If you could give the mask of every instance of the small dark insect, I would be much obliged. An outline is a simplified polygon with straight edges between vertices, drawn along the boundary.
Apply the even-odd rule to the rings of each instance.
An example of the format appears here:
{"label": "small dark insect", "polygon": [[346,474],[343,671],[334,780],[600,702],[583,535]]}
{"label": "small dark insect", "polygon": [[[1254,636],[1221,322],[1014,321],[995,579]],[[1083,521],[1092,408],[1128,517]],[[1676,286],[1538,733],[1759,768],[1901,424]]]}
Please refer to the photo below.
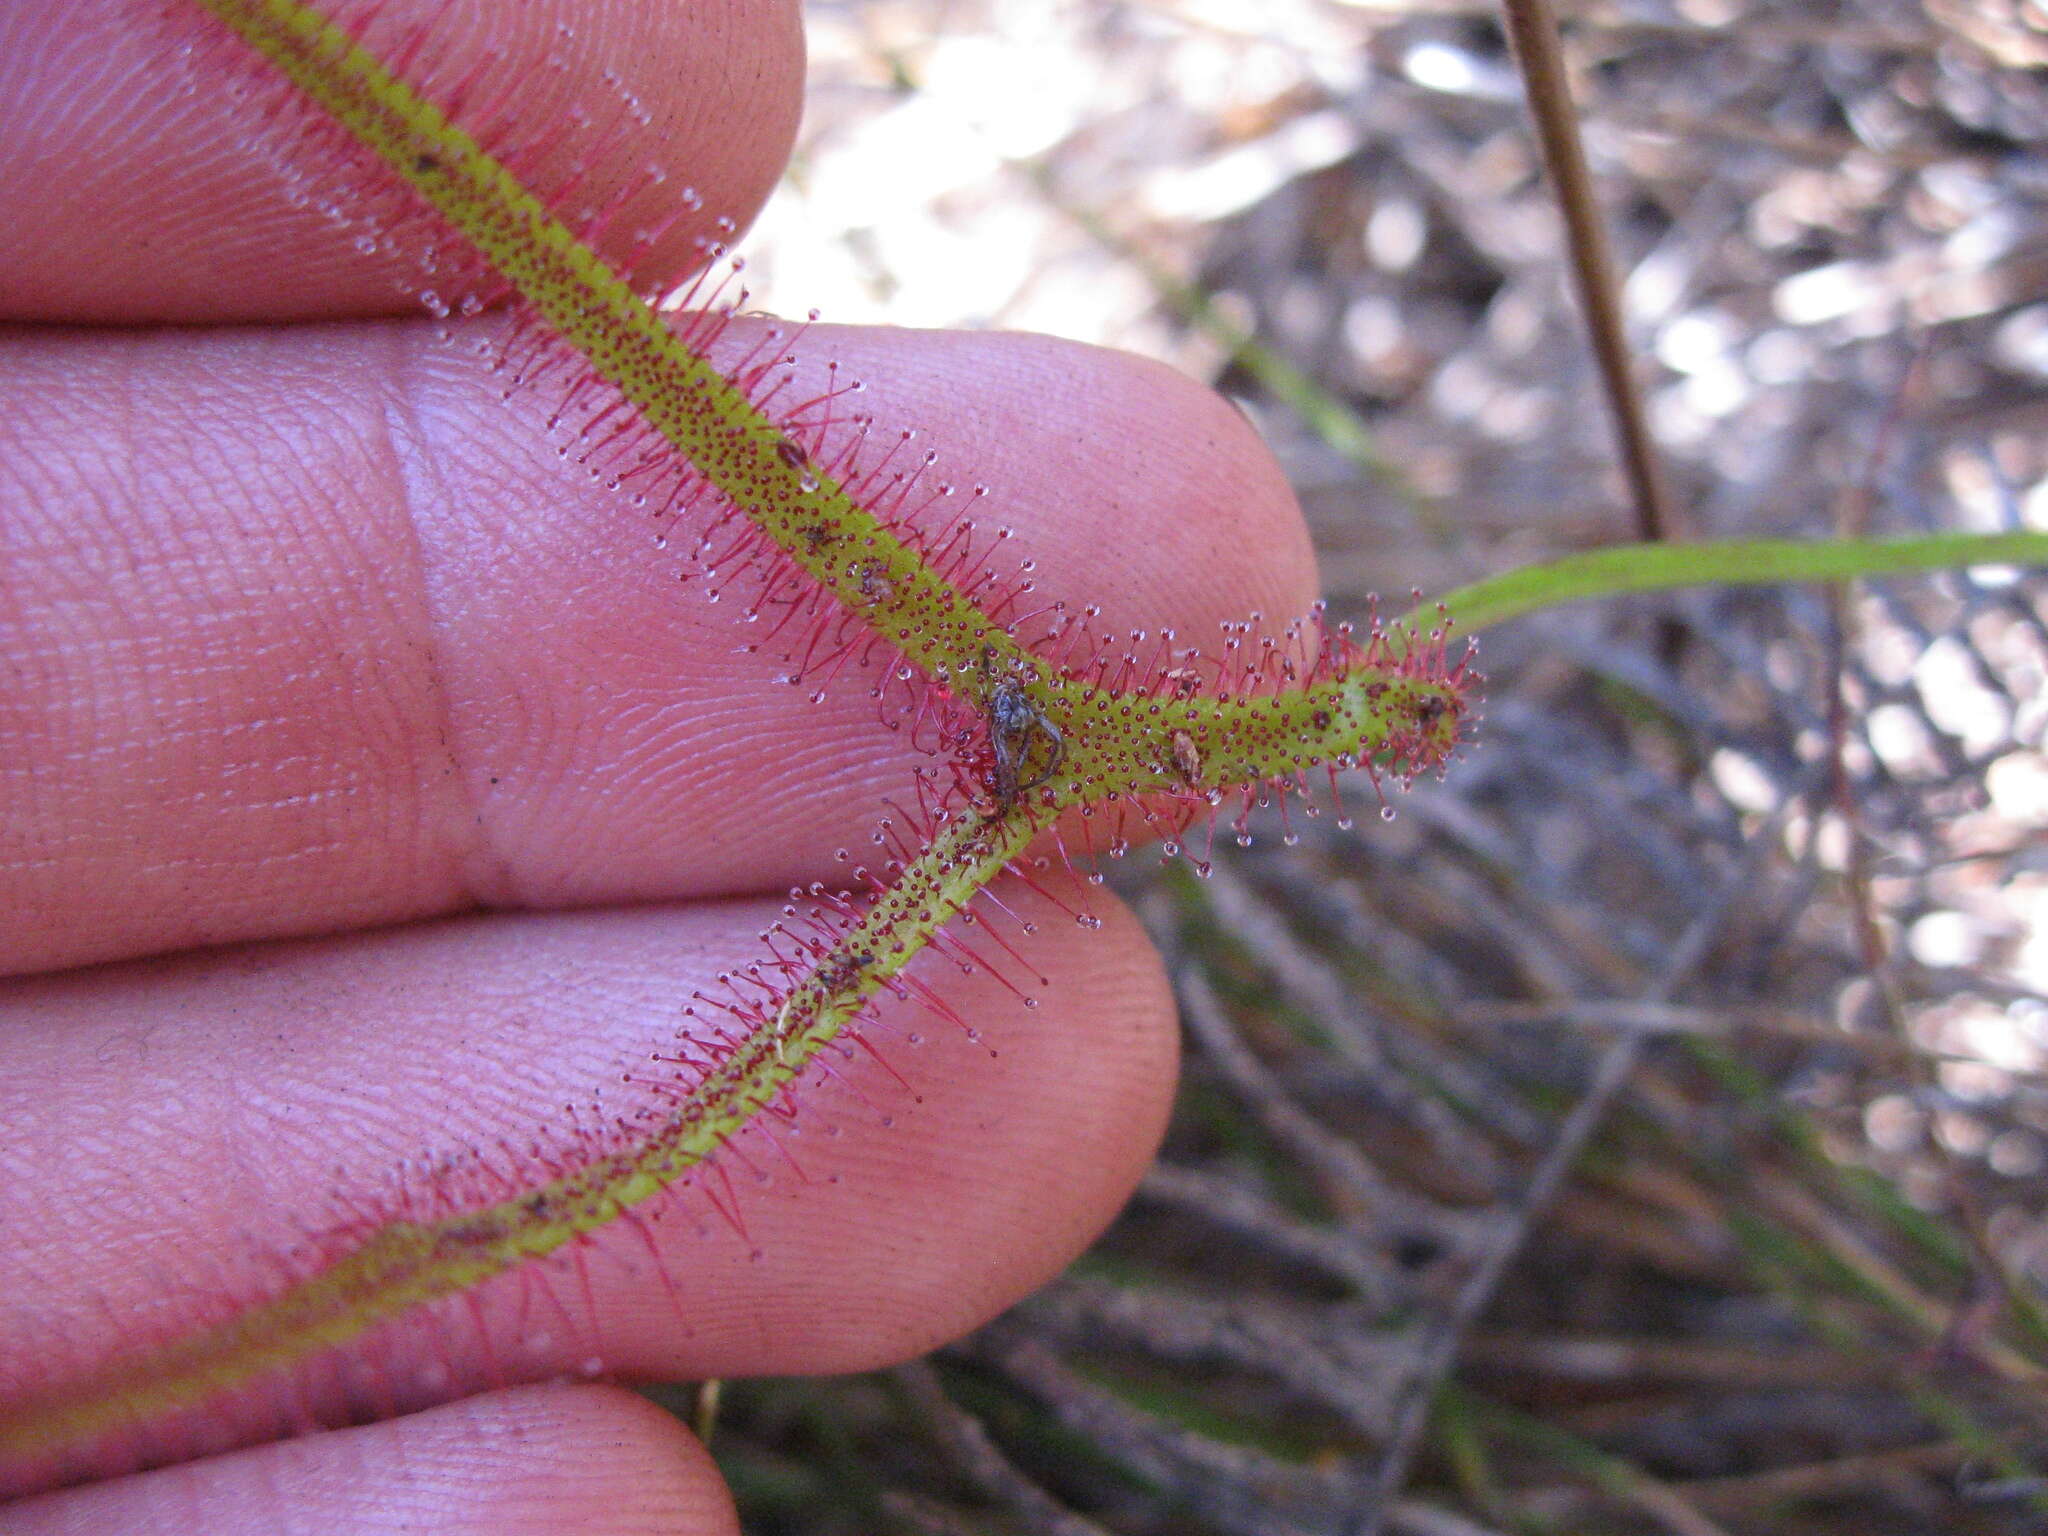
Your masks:
{"label": "small dark insect", "polygon": [[[992,783],[999,814],[1008,814],[1022,795],[1048,782],[1064,761],[1065,745],[1061,733],[1031,701],[1020,681],[1006,680],[996,685],[988,704],[990,739],[994,760]],[[1024,777],[1034,737],[1046,743],[1046,759],[1041,769],[1028,778]]]}
{"label": "small dark insect", "polygon": [[1201,769],[1201,757],[1193,737],[1185,730],[1175,730],[1171,737],[1171,754],[1173,766],[1185,783],[1192,787],[1199,781]]}
{"label": "small dark insect", "polygon": [[854,982],[865,968],[873,963],[875,957],[871,951],[863,951],[854,954],[837,956],[821,964],[813,979],[818,987],[828,993],[836,992]]}
{"label": "small dark insect", "polygon": [[896,595],[895,583],[888,577],[886,568],[880,560],[855,562],[848,570],[857,582],[862,599],[869,604],[892,602]]}
{"label": "small dark insect", "polygon": [[853,984],[875,958],[872,951],[862,951],[851,955],[835,955],[820,964],[808,985],[793,992],[784,1002],[773,1025],[774,1042],[778,1062],[787,1062],[787,1043],[799,1021],[798,1004],[807,1002],[815,1012],[817,993],[829,1000],[832,995]]}
{"label": "small dark insect", "polygon": [[777,440],[775,450],[779,458],[791,468],[800,470],[806,467],[807,459],[802,449],[788,438],[784,437]]}

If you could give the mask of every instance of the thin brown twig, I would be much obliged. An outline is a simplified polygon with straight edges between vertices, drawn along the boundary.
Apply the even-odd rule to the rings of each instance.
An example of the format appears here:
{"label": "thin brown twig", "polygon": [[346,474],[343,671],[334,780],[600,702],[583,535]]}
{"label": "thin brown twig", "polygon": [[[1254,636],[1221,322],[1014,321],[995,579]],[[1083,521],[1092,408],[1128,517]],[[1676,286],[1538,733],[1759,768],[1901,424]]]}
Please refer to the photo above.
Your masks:
{"label": "thin brown twig", "polygon": [[[920,1413],[925,1427],[946,1453],[947,1457],[982,1490],[1028,1520],[1033,1530],[1055,1536],[1104,1536],[1103,1528],[1062,1505],[1034,1481],[1016,1468],[996,1445],[981,1422],[951,1399],[934,1368],[926,1361],[916,1361],[897,1368],[893,1375]],[[917,1512],[926,1516],[942,1513],[929,1506]]]}
{"label": "thin brown twig", "polygon": [[1139,1185],[1138,1198],[1171,1205],[1211,1225],[1229,1230],[1268,1253],[1289,1261],[1305,1264],[1345,1283],[1359,1299],[1378,1307],[1413,1302],[1413,1282],[1389,1263],[1379,1248],[1346,1226],[1314,1224],[1294,1217],[1254,1188],[1208,1171],[1161,1160],[1149,1170]]}
{"label": "thin brown twig", "polygon": [[1623,467],[1630,487],[1638,537],[1646,542],[1683,538],[1688,533],[1665,478],[1649,429],[1623,327],[1615,264],[1582,146],[1555,17],[1549,0],[1501,0],[1507,32],[1524,81],[1530,112],[1564,223],[1575,286],[1615,426]]}
{"label": "thin brown twig", "polygon": [[1729,1512],[1865,1490],[1880,1479],[1902,1475],[1921,1476],[1955,1469],[1971,1459],[1968,1448],[1956,1442],[1944,1441],[1779,1468],[1767,1472],[1692,1480],[1677,1485],[1688,1498]]}
{"label": "thin brown twig", "polygon": [[1460,1355],[1464,1364],[1609,1387],[1648,1382],[1702,1384],[1729,1389],[1846,1387],[1886,1381],[1895,1367],[1877,1357],[1846,1357],[1836,1349],[1816,1347],[1788,1348],[1777,1342],[1765,1347],[1677,1341],[1658,1337],[1545,1335],[1522,1333],[1494,1333],[1468,1338]]}
{"label": "thin brown twig", "polygon": [[1390,1536],[1498,1536],[1492,1528],[1482,1526],[1463,1515],[1419,1500],[1398,1500],[1388,1509],[1385,1526]]}
{"label": "thin brown twig", "polygon": [[2040,1393],[2048,1384],[2048,1371],[1996,1337],[1965,1338],[1957,1324],[1965,1308],[1950,1305],[1927,1294],[1848,1223],[1800,1183],[1783,1175],[1768,1173],[1755,1177],[1750,1187],[1782,1221],[1815,1240],[1834,1259],[1934,1340],[1958,1349],[1967,1348],[1968,1357],[2003,1380],[2028,1390],[2027,1410],[2038,1419],[2048,1419],[2048,1410],[2040,1407]]}

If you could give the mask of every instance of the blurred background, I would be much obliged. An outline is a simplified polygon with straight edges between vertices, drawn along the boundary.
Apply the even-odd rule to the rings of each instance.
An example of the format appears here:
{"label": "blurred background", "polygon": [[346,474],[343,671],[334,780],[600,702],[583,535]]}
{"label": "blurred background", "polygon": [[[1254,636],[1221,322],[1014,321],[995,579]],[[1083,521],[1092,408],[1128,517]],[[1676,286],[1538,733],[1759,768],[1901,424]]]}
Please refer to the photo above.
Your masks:
{"label": "blurred background", "polygon": [[[2048,1531],[2048,578],[1981,570],[1861,586],[1689,593],[1569,607],[1486,634],[1484,723],[1454,771],[1351,835],[1311,820],[1289,847],[1276,826],[1205,881],[1145,858],[1114,877],[1148,919],[1178,981],[1191,1054],[1167,1154],[1115,1230],[1058,1285],[927,1364],[847,1381],[729,1383],[713,1444],[753,1532],[1189,1535]],[[1033,329],[1156,355],[1240,400],[1286,465],[1308,511],[1338,614],[1622,538],[1636,528],[1514,66],[1491,6],[1313,0],[811,0],[809,117],[794,167],[747,247],[756,303],[836,321]],[[2048,527],[2048,7],[2036,1],[1559,0],[1565,43],[1651,423],[1677,501],[1703,535]]]}

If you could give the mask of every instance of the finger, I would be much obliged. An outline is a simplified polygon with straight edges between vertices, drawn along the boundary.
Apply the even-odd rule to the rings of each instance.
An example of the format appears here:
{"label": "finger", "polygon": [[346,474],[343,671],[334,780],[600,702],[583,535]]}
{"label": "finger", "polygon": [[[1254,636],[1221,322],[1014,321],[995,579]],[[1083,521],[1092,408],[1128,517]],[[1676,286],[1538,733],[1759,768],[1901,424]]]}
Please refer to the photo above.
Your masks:
{"label": "finger", "polygon": [[[695,1040],[730,1022],[689,999],[719,973],[763,956],[756,934],[774,908],[727,903],[693,909],[486,917],[372,935],[163,960],[13,983],[0,1024],[0,1231],[0,1447],[38,1396],[236,1311],[347,1244],[309,1234],[347,1232],[518,1197],[563,1167],[615,1146],[642,1106],[665,1113],[678,1027]],[[491,1385],[583,1372],[676,1378],[853,1370],[910,1356],[974,1326],[1049,1278],[1109,1220],[1157,1146],[1170,1100],[1177,1040],[1161,967],[1127,912],[1090,890],[1104,933],[1013,887],[1001,899],[1038,930],[1008,937],[1047,979],[1028,1009],[1003,981],[926,953],[913,966],[979,1034],[893,1001],[867,1035],[876,1053],[830,1046],[793,1089],[794,1118],[761,1115],[701,1172],[584,1245],[494,1279],[196,1414],[166,1418],[85,1458],[0,1457],[0,1486],[110,1469],[107,1456],[168,1458],[277,1433],[293,1421],[388,1414]],[[987,953],[1015,982],[1022,967],[993,947]]]}
{"label": "finger", "polygon": [[637,1395],[601,1385],[518,1387],[385,1422],[292,1440],[24,1501],[7,1509],[9,1536],[100,1536],[113,1531],[205,1531],[211,1536],[355,1536],[404,1531],[432,1531],[438,1536],[559,1536],[735,1536],[739,1528],[729,1497],[709,1457],[672,1417]]}
{"label": "finger", "polygon": [[[258,109],[278,88],[229,45],[202,48],[181,63],[179,46],[213,27],[194,7],[167,9],[159,0],[75,0],[56,13],[32,6],[0,6],[0,223],[10,234],[0,274],[0,316],[47,320],[205,322],[397,313],[416,309],[421,280],[414,258],[362,254],[357,235],[296,193],[286,161],[250,148],[265,131]],[[746,223],[778,177],[794,135],[800,100],[803,48],[796,5],[787,0],[695,0],[689,5],[619,5],[593,0],[450,8],[427,0],[390,0],[381,26],[401,36],[410,18],[433,21],[431,53],[445,79],[489,60],[496,78],[520,82],[522,129],[539,137],[578,104],[602,117],[634,95],[650,120],[613,148],[606,163],[635,168],[655,161],[672,173],[667,195],[688,184],[704,198],[704,217],[672,228],[640,268],[649,279],[694,265],[694,241],[721,214]],[[534,167],[534,182],[551,186],[586,144],[570,134]],[[628,244],[637,219],[618,218],[611,244]],[[234,90],[237,70],[259,85],[253,93]],[[601,204],[608,188],[592,185],[584,193]]]}
{"label": "finger", "polygon": [[[921,753],[877,716],[874,672],[848,665],[819,704],[775,679],[790,669],[775,646],[740,655],[748,590],[737,578],[718,604],[679,580],[691,516],[659,550],[645,515],[562,458],[544,427],[552,396],[502,394],[464,329],[447,345],[422,324],[269,333],[15,339],[0,366],[0,523],[9,579],[0,586],[0,827],[0,968],[34,969],[236,939],[329,931],[488,904],[558,905],[782,889],[841,870],[834,853],[867,837],[884,797],[906,800]],[[825,381],[828,363],[865,381],[879,424],[914,428],[942,454],[930,475],[989,487],[977,525],[1015,529],[996,563],[1034,561],[1035,599],[1100,605],[1108,634],[1169,626],[1213,652],[1219,624],[1260,609],[1274,621],[1303,612],[1314,593],[1313,561],[1292,495],[1248,424],[1228,403],[1151,363],[1043,338],[847,329],[813,331],[796,391]],[[726,344],[751,347],[759,322],[741,322]]]}

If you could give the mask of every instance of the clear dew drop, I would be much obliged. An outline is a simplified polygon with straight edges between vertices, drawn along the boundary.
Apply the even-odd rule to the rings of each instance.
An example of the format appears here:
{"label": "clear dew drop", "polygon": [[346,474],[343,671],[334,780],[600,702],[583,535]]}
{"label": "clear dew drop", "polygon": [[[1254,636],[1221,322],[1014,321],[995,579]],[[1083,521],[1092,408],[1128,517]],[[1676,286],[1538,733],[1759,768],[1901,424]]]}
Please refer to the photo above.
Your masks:
{"label": "clear dew drop", "polygon": [[1282,834],[1282,846],[1291,847],[1298,846],[1300,841],[1300,835],[1292,830]]}
{"label": "clear dew drop", "polygon": [[1039,1005],[1039,999],[1033,996],[1027,996],[1021,999],[1023,1006],[1028,1009],[1036,1009]]}
{"label": "clear dew drop", "polygon": [[1338,817],[1335,824],[1339,830],[1348,831],[1355,829],[1355,818],[1347,814]]}
{"label": "clear dew drop", "polygon": [[1385,822],[1393,822],[1396,818],[1396,812],[1390,804],[1380,807],[1380,818]]}
{"label": "clear dew drop", "polygon": [[1098,886],[1105,884],[1105,874],[1099,870],[1090,870],[1086,877],[1088,883]]}
{"label": "clear dew drop", "polygon": [[1091,913],[1084,912],[1076,914],[1075,921],[1079,927],[1091,930],[1099,930],[1103,925],[1102,919]]}
{"label": "clear dew drop", "polygon": [[1238,847],[1248,847],[1252,845],[1253,839],[1251,834],[1247,831],[1240,831],[1235,836],[1235,841]]}

